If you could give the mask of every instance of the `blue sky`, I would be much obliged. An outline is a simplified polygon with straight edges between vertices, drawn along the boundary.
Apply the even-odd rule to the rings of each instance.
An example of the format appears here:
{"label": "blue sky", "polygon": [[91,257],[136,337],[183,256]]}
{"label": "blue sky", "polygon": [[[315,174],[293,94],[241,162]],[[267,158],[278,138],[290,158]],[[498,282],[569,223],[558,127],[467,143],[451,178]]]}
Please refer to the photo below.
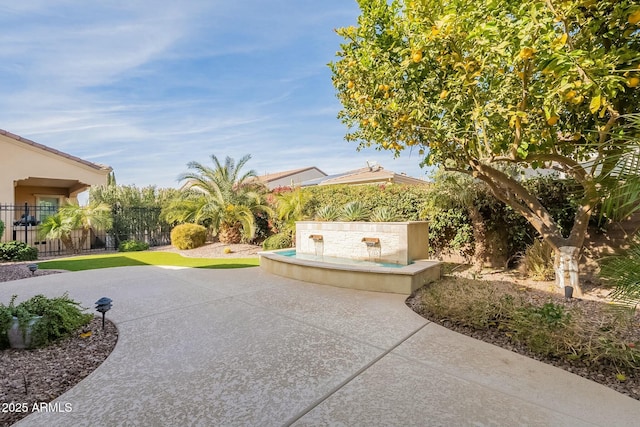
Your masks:
{"label": "blue sky", "polygon": [[113,166],[119,184],[178,186],[177,175],[187,171],[186,164],[193,159],[210,165],[209,154],[238,159],[245,154],[253,155],[248,166],[261,174],[315,165],[328,174],[364,167],[366,160],[375,160],[388,169],[424,178],[417,154],[406,153],[394,161],[392,153],[371,150],[356,152],[356,144],[344,141],[346,127],[335,117],[340,109],[327,65],[333,59],[341,41],[333,29],[355,24],[359,11],[355,0],[169,0],[140,1],[22,0],[0,5],[0,128],[88,160]]}

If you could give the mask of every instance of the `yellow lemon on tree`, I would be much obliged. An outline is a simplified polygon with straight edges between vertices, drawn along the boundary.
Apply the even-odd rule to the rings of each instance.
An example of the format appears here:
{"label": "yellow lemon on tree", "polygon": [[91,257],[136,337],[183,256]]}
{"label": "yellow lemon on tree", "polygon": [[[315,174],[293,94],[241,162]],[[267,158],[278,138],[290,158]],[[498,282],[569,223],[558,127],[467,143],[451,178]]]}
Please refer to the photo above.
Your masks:
{"label": "yellow lemon on tree", "polygon": [[640,23],[640,8],[629,15],[628,20],[629,23],[633,25]]}
{"label": "yellow lemon on tree", "polygon": [[631,88],[633,88],[637,87],[640,83],[640,78],[636,77],[631,77],[627,79],[627,86]]}
{"label": "yellow lemon on tree", "polygon": [[535,50],[529,47],[522,48],[519,54],[520,58],[524,60],[527,59],[531,59],[534,55]]}
{"label": "yellow lemon on tree", "polygon": [[552,115],[554,116],[550,116],[547,120],[548,125],[553,126],[557,124],[559,119],[560,118],[556,115]]}
{"label": "yellow lemon on tree", "polygon": [[350,90],[351,89],[355,87],[355,83],[354,82],[350,80],[351,81],[348,81],[347,86]]}
{"label": "yellow lemon on tree", "polygon": [[417,50],[412,53],[412,59],[414,63],[418,63],[422,60],[423,56],[422,51],[418,50]]}

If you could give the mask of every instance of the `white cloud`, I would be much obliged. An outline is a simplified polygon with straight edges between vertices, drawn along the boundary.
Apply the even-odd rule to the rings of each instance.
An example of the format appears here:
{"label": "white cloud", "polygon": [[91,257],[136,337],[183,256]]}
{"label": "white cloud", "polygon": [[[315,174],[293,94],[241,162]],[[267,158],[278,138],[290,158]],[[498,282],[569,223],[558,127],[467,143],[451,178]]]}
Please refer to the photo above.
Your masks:
{"label": "white cloud", "polygon": [[38,142],[114,168],[119,184],[175,186],[177,177],[191,160],[207,162],[209,154],[238,158],[247,153],[254,155],[249,166],[262,173],[315,165],[329,174],[362,167],[371,158],[389,169],[420,175],[417,155],[392,161],[392,154],[373,151],[356,152],[356,144],[344,142],[345,127],[335,118],[339,108],[326,66],[340,43],[332,28],[354,23],[357,15],[356,3],[333,0],[318,2],[294,0],[239,0],[232,2],[219,0],[157,1],[117,0],[106,2],[27,0],[0,7],[0,92],[0,127]]}

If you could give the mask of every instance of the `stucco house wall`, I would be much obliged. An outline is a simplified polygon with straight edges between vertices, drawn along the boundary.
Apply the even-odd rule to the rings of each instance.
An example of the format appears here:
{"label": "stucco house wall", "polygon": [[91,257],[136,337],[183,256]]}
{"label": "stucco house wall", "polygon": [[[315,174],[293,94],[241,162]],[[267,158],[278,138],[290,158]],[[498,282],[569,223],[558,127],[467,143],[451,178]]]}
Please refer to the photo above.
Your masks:
{"label": "stucco house wall", "polygon": [[[0,205],[36,205],[43,200],[57,200],[61,203],[68,199],[77,202],[77,195],[93,186],[106,184],[108,175],[112,171],[110,167],[90,162],[0,129]],[[7,240],[11,227],[6,218],[2,218],[5,222],[5,235],[2,240]],[[19,212],[15,212],[15,219],[19,219]]]}

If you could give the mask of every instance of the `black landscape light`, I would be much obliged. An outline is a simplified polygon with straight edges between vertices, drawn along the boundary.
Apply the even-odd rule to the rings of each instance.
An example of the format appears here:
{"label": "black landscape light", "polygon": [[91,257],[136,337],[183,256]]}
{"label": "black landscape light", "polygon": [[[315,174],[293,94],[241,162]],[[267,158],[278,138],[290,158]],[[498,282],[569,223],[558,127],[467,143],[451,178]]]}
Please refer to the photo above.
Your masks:
{"label": "black landscape light", "polygon": [[102,297],[102,298],[95,302],[97,311],[102,313],[102,325],[104,331],[105,325],[105,313],[111,309],[112,307],[112,301],[110,298],[106,297]]}
{"label": "black landscape light", "polygon": [[32,277],[37,270],[38,268],[38,265],[36,264],[28,264],[27,267],[32,274]]}

